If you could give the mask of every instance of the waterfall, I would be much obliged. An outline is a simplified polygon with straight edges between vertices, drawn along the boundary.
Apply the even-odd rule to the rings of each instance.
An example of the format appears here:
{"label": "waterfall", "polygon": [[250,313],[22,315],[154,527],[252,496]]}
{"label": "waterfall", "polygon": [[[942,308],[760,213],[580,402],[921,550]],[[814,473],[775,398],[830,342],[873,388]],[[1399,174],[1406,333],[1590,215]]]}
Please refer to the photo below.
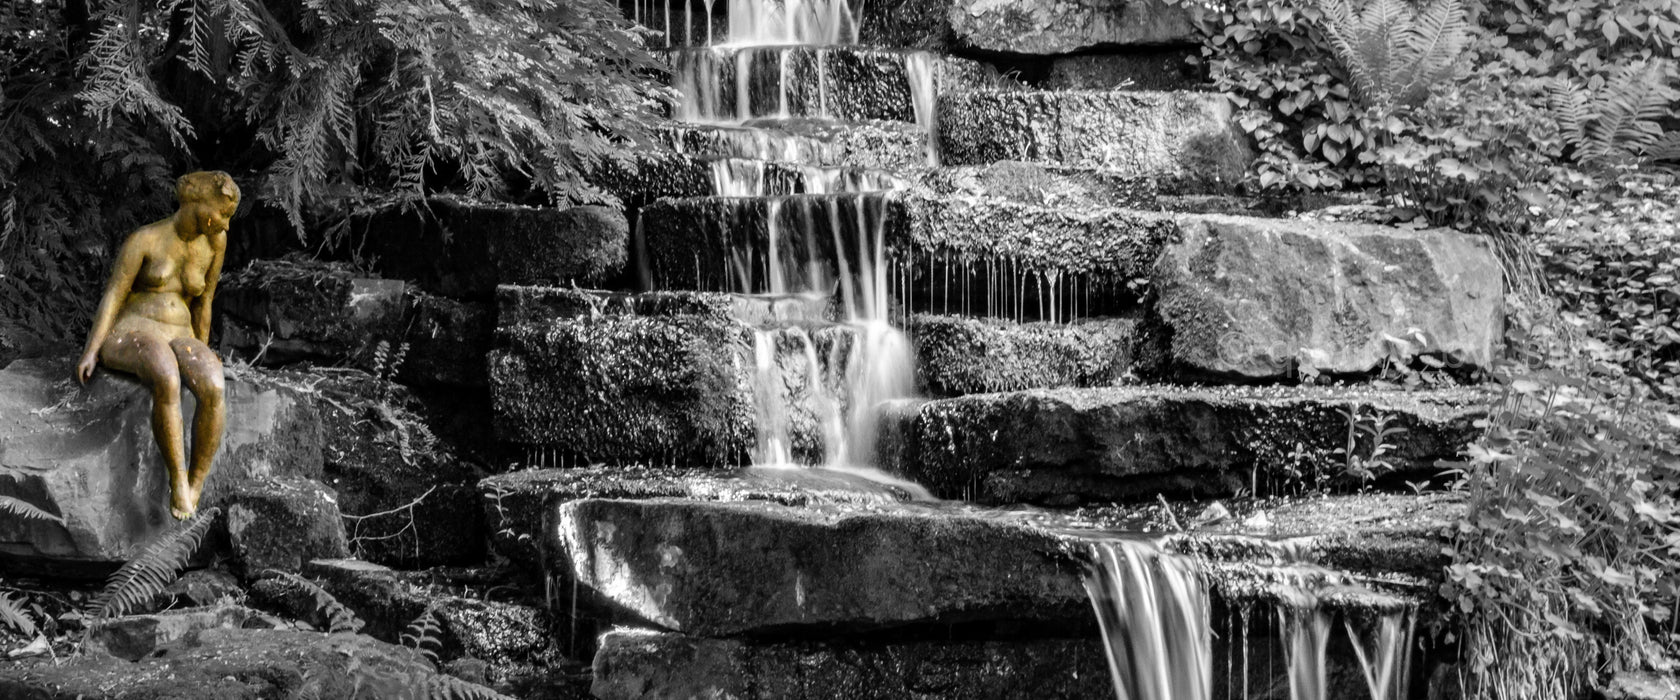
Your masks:
{"label": "waterfall", "polygon": [[1163,552],[1153,543],[1125,540],[1094,542],[1091,553],[1095,562],[1085,584],[1099,623],[1118,700],[1211,700],[1212,659],[1208,596],[1194,560]]}

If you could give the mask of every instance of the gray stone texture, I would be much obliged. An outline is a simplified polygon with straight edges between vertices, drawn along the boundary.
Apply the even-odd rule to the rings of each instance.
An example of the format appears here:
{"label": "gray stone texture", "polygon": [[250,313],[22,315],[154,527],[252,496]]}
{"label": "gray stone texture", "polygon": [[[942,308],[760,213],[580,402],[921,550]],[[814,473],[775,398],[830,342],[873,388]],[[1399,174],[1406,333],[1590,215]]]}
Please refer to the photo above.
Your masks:
{"label": "gray stone texture", "polygon": [[1093,48],[1105,47],[1196,43],[1197,37],[1188,8],[1158,0],[1057,0],[1053,2],[1034,2],[1023,0],[952,0],[948,19],[959,43],[965,47],[986,51],[1038,55],[1066,54]]}
{"label": "gray stone texture", "polygon": [[224,275],[217,289],[215,318],[219,328],[219,341],[224,351],[232,350],[238,357],[270,366],[304,360],[334,364],[348,362],[364,365],[378,341],[398,342],[405,305],[406,284],[402,281],[370,278],[341,263],[286,259],[254,261],[243,269]]}
{"label": "gray stone texture", "polygon": [[1250,142],[1233,121],[1233,108],[1228,98],[1217,93],[1112,90],[1104,91],[983,91],[944,94],[940,99],[940,141],[946,164],[979,164],[1008,160],[1107,168],[1128,175],[1156,176],[1164,192],[1223,191],[1234,187],[1244,176],[1254,155]]}
{"label": "gray stone texture", "polygon": [[926,392],[936,397],[1042,388],[1110,386],[1121,383],[1134,368],[1134,322],[1124,319],[1096,319],[1072,323],[1024,323],[924,314],[910,316],[904,327],[916,347],[917,376]]}
{"label": "gray stone texture", "polygon": [[1503,271],[1488,239],[1440,229],[1412,230],[1353,223],[1329,223],[1204,215],[1178,217],[1181,239],[1169,247],[1153,275],[1155,326],[1165,338],[1169,362],[1180,372],[1250,380],[1285,378],[1304,363],[1326,374],[1366,374],[1379,369],[1393,351],[1391,337],[1417,345],[1414,349],[1439,355],[1457,368],[1487,367],[1495,355],[1503,331]]}
{"label": "gray stone texture", "polygon": [[[0,518],[0,558],[49,560],[64,574],[76,563],[108,564],[126,560],[141,545],[175,524],[168,511],[168,480],[151,430],[151,391],[127,376],[100,370],[85,389],[72,380],[73,357],[19,360],[0,372],[0,494],[20,498],[64,519],[64,523]],[[226,429],[200,507],[222,505],[227,495],[246,485],[274,477],[319,478],[322,468],[320,407],[309,395],[266,372],[230,369],[224,393],[227,415]],[[183,405],[190,420],[195,405],[190,392],[184,392]]]}
{"label": "gray stone texture", "polygon": [[348,544],[335,493],[317,482],[299,477],[264,480],[241,485],[227,499],[227,530],[232,553],[248,574],[270,569],[296,572],[305,562],[319,558],[340,558],[348,556]]}

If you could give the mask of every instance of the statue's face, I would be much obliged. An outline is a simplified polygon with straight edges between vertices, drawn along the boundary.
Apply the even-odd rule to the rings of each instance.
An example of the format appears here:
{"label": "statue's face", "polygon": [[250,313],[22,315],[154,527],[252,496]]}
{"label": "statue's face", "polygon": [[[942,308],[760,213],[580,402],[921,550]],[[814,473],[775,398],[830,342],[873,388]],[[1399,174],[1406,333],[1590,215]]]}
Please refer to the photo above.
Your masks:
{"label": "statue's face", "polygon": [[204,202],[197,205],[199,207],[202,232],[208,235],[214,235],[226,232],[237,208],[237,202],[222,200],[223,201]]}

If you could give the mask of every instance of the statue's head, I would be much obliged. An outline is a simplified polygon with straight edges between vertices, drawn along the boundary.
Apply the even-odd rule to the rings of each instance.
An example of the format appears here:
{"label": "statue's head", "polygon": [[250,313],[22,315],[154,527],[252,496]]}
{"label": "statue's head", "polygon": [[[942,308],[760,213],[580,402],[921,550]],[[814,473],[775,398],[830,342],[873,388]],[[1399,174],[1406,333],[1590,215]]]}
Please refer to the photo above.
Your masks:
{"label": "statue's head", "polygon": [[181,212],[198,224],[202,232],[212,234],[225,232],[237,208],[240,198],[240,190],[230,175],[221,171],[198,171],[181,176],[177,181],[177,197]]}

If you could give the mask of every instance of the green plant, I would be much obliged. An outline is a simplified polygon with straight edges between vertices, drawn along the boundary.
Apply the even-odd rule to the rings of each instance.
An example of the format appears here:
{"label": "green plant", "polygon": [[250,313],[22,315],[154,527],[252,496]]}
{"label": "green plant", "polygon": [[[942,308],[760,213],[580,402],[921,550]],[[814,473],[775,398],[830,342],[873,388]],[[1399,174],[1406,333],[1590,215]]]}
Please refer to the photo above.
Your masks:
{"label": "green plant", "polygon": [[[1393,425],[1394,416],[1379,413],[1366,417],[1359,405],[1338,409],[1348,423],[1344,445],[1333,450],[1332,454],[1342,457],[1341,476],[1362,484],[1368,483],[1383,474],[1394,471],[1395,465],[1387,456],[1397,447],[1388,440],[1408,432],[1403,426]],[[1359,452],[1362,441],[1367,447],[1363,455]]]}
{"label": "green plant", "polygon": [[150,600],[174,580],[187,563],[220,513],[220,509],[213,507],[199,512],[192,518],[177,524],[156,537],[135,557],[127,562],[108,579],[106,587],[90,601],[88,611],[95,620],[123,615],[132,608]]}
{"label": "green plant", "polygon": [[1548,87],[1552,110],[1556,113],[1564,142],[1572,148],[1575,160],[1591,167],[1610,167],[1627,164],[1680,141],[1680,133],[1665,133],[1660,120],[1672,116],[1675,103],[1680,101],[1680,91],[1672,87],[1675,71],[1672,62],[1659,60],[1641,60],[1612,69],[1598,87],[1593,88],[1563,76],[1554,77]]}
{"label": "green plant", "polygon": [[[1640,385],[1617,378],[1602,346],[1554,318],[1542,324],[1523,319],[1509,335],[1520,361],[1500,369],[1506,391],[1490,418],[1486,437],[1469,448],[1462,474],[1472,501],[1446,552],[1452,557],[1441,592],[1457,616],[1469,696],[1505,699],[1576,696],[1608,671],[1666,665],[1680,646],[1674,613],[1680,582],[1680,418],[1650,400]],[[1517,307],[1518,315],[1552,316]]]}
{"label": "green plant", "polygon": [[61,517],[51,514],[28,502],[15,497],[0,495],[0,513],[10,514],[24,520],[33,520],[58,523],[63,526],[64,522]]}
{"label": "green plant", "polygon": [[1352,0],[1319,0],[1318,5],[1323,13],[1324,29],[1336,56],[1351,81],[1356,96],[1380,123],[1401,108],[1420,105],[1433,87],[1450,76],[1466,42],[1465,8],[1462,0],[1433,0],[1419,5],[1401,0],[1369,0],[1357,9]]}
{"label": "green plant", "polygon": [[38,628],[24,602],[15,599],[6,593],[0,593],[0,622],[13,628],[26,637],[33,638],[37,633]]}
{"label": "green plant", "polygon": [[404,645],[422,654],[435,666],[439,663],[438,650],[442,643],[441,639],[442,625],[435,605],[428,605],[404,630],[399,637],[399,641]]}

